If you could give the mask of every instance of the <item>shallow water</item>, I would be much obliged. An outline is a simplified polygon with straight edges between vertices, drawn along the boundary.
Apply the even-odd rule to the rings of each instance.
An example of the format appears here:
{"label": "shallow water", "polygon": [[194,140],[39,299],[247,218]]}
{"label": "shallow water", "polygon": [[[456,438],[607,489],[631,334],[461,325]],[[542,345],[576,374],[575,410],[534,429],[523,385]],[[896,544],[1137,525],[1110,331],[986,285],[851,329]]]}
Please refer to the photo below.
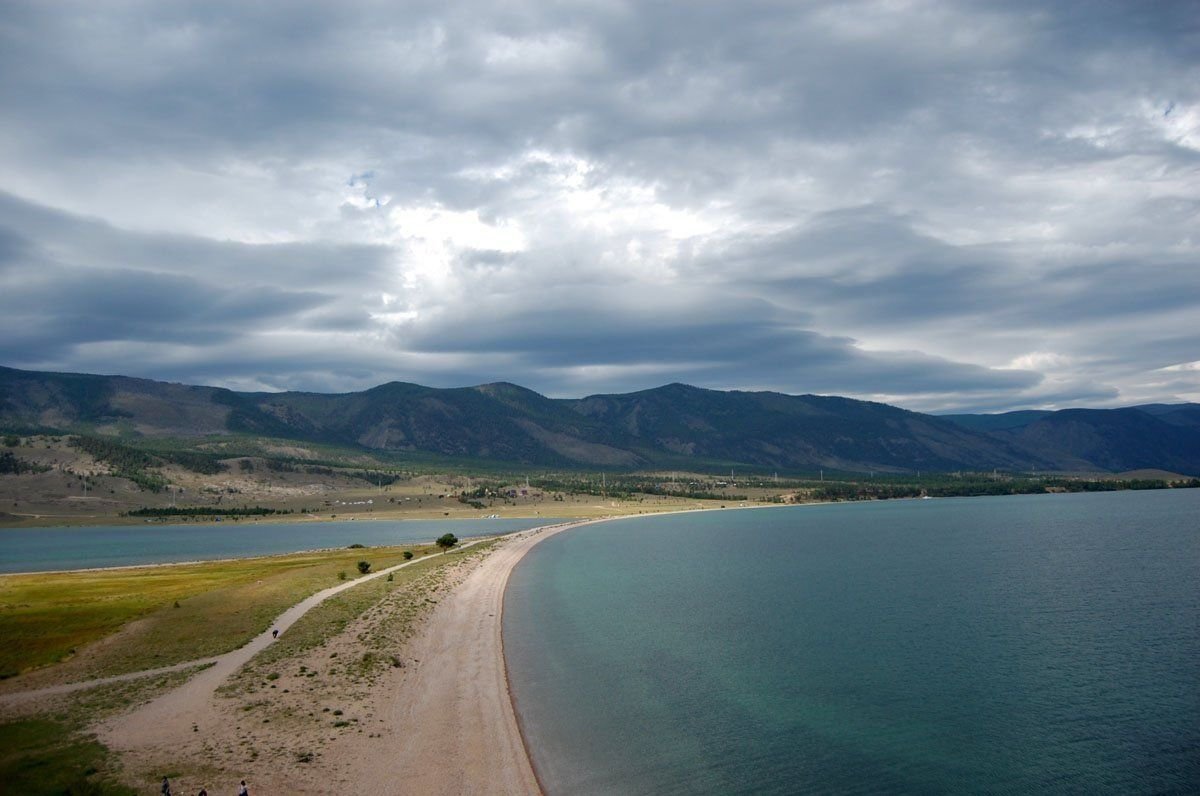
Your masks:
{"label": "shallow water", "polygon": [[0,530],[0,572],[13,573],[247,557],[362,544],[376,546],[429,543],[446,532],[463,538],[516,531],[555,522],[547,518],[527,519],[427,520],[366,520],[294,523],[256,522],[246,519],[235,522],[206,522],[178,525],[102,526]]}
{"label": "shallow water", "polygon": [[566,532],[537,545],[513,573],[506,597],[504,635],[512,686],[537,769],[550,794],[997,792],[1147,793],[1200,791],[1200,490],[903,501],[708,513],[617,521]]}

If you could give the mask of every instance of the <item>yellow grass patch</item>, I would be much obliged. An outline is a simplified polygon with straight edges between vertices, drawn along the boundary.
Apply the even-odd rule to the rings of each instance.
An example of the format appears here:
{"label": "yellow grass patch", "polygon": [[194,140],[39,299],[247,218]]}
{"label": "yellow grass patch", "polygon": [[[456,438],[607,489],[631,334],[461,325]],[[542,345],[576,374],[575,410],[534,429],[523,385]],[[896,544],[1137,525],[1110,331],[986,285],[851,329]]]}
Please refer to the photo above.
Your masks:
{"label": "yellow grass patch", "polygon": [[8,676],[64,660],[91,643],[118,633],[111,641],[88,650],[87,661],[69,679],[107,675],[162,666],[230,651],[264,630],[284,610],[310,594],[339,582],[339,572],[349,579],[359,577],[356,562],[367,559],[375,571],[402,562],[405,548],[420,555],[433,551],[432,545],[330,551],[182,565],[165,565],[114,570],[0,576],[0,635],[6,642],[0,649],[0,674]]}

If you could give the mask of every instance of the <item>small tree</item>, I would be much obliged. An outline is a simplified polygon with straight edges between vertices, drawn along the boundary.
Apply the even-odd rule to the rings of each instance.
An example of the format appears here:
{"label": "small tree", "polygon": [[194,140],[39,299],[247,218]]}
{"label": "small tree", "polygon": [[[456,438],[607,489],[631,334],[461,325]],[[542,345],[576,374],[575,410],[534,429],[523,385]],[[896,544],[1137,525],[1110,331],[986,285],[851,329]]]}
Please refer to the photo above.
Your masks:
{"label": "small tree", "polygon": [[360,561],[356,564],[360,574],[365,575],[370,571],[371,565],[368,561]]}
{"label": "small tree", "polygon": [[443,549],[443,553],[447,551],[458,544],[459,541],[455,535],[451,533],[447,533],[436,539],[436,544]]}
{"label": "small tree", "polygon": [[403,552],[403,556],[406,561],[412,559],[415,555],[410,551],[407,550]]}

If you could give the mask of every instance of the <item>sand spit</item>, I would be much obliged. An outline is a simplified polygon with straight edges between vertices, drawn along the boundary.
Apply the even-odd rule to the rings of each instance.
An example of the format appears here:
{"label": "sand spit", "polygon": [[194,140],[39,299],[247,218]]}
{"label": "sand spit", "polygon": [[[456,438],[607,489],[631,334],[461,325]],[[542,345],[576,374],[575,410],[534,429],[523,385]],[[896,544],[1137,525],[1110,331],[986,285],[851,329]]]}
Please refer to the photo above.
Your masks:
{"label": "sand spit", "polygon": [[433,613],[412,648],[411,656],[421,662],[402,689],[394,689],[385,694],[379,708],[385,723],[398,728],[412,728],[406,739],[380,759],[366,751],[350,765],[377,769],[379,782],[354,783],[353,790],[367,794],[395,793],[386,783],[404,782],[404,792],[427,794],[535,794],[540,792],[519,730],[507,682],[501,641],[503,597],[510,572],[535,543],[569,526],[560,526],[521,534],[488,556]]}
{"label": "sand spit", "polygon": [[[485,553],[464,556],[451,570],[444,592],[403,648],[403,658],[366,688],[304,688],[309,681],[286,677],[277,682],[281,689],[255,694],[263,709],[251,711],[244,700],[221,695],[216,690],[272,641],[269,632],[223,657],[180,687],[127,714],[111,718],[95,729],[102,742],[121,754],[128,778],[146,785],[163,772],[180,772],[175,784],[179,792],[228,789],[230,776],[247,779],[255,793],[317,794],[339,792],[366,794],[536,794],[540,792],[516,719],[506,677],[501,637],[504,590],[513,567],[534,544],[549,536],[584,523],[569,523],[512,534]],[[288,663],[293,668],[327,668],[338,653],[342,662],[361,654],[364,625],[349,628],[324,646]],[[287,611],[277,623],[283,632],[304,612],[345,585],[313,596]],[[326,721],[334,714],[344,721]]]}

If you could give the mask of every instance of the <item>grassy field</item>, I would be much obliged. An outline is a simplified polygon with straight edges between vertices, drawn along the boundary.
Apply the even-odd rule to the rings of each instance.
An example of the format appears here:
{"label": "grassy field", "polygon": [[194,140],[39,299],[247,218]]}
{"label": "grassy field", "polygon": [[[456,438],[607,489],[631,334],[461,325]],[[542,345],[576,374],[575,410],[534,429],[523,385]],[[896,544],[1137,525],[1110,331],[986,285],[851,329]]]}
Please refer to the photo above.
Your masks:
{"label": "grassy field", "polygon": [[[263,629],[284,609],[318,590],[358,576],[357,561],[367,560],[375,571],[404,561],[405,548],[414,552],[413,565],[339,594],[311,611],[237,676],[225,691],[236,693],[272,686],[281,664],[334,638],[365,614],[374,618],[373,627],[389,626],[391,640],[406,638],[418,617],[430,608],[446,568],[492,545],[484,541],[461,554],[439,555],[435,546],[363,548],[204,564],[0,578],[0,631],[9,642],[0,653],[9,668],[28,666],[102,637],[82,654],[88,665],[72,669],[73,660],[8,681],[9,690],[23,690],[54,682],[154,667],[214,654],[235,648]],[[10,711],[0,726],[0,794],[82,794],[123,796],[134,792],[119,783],[124,778],[119,762],[87,732],[93,722],[143,702],[190,677],[194,669],[73,692]],[[374,633],[365,653],[346,657],[338,669],[312,674],[304,682],[314,688],[333,684],[327,679],[339,673],[355,681],[376,666],[390,665],[379,649],[379,634]]]}
{"label": "grassy field", "polygon": [[59,796],[66,794],[81,796],[123,796],[137,792],[120,783],[121,763],[87,730],[91,724],[145,702],[181,684],[198,670],[192,669],[107,685],[50,698],[12,711],[0,725],[0,793],[27,796]]}
{"label": "grassy field", "polygon": [[427,546],[352,549],[194,564],[0,577],[0,635],[6,642],[0,649],[0,674],[10,676],[69,659],[76,651],[104,637],[113,638],[72,667],[73,660],[61,667],[66,679],[82,679],[162,666],[230,651],[265,629],[283,610],[316,591],[339,582],[339,572],[350,578],[358,577],[357,561],[368,560],[375,571],[402,561],[406,548],[421,556],[437,549]]}
{"label": "grassy field", "polygon": [[94,778],[107,763],[108,751],[93,739],[74,733],[60,722],[46,719],[27,719],[0,724],[0,793],[21,794],[25,796],[48,796],[52,794],[110,794],[114,796],[133,795],[135,791],[118,785],[97,782]]}

